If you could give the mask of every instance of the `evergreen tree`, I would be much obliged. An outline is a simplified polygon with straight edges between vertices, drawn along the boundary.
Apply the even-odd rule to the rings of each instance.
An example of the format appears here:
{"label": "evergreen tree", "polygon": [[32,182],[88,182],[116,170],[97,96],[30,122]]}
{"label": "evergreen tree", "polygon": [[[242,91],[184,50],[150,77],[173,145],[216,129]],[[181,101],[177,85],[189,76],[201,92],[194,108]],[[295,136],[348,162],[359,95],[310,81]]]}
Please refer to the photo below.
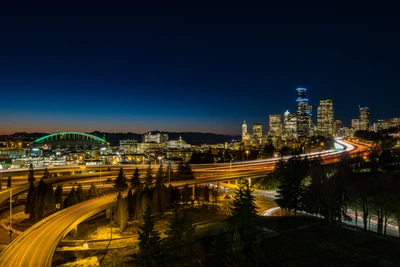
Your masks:
{"label": "evergreen tree", "polygon": [[46,179],[51,177],[51,176],[47,168],[45,168],[44,171],[43,177],[42,178]]}
{"label": "evergreen tree", "polygon": [[77,189],[77,193],[76,191],[78,200],[79,203],[84,201],[86,200],[82,185],[80,184],[79,184]]}
{"label": "evergreen tree", "polygon": [[208,185],[207,184],[204,188],[204,199],[206,203],[209,203],[210,199],[210,194]]}
{"label": "evergreen tree", "polygon": [[173,184],[169,184],[168,189],[168,206],[170,207],[174,206],[176,201],[175,196],[175,190],[173,186],[171,185]]}
{"label": "evergreen tree", "polygon": [[55,202],[55,197],[52,185],[50,184],[46,186],[48,187],[47,188],[44,201],[44,215],[47,216],[55,212],[56,211]]}
{"label": "evergreen tree", "polygon": [[[34,189],[33,192],[31,194],[31,199],[29,203],[29,217],[31,220],[35,220],[36,218],[35,209],[36,211],[35,205],[36,207],[36,198],[35,193],[36,195],[36,191],[35,187],[32,188]],[[30,182],[33,183],[33,181]]]}
{"label": "evergreen tree", "polygon": [[114,187],[119,190],[121,191],[125,190],[128,186],[127,184],[127,180],[123,171],[122,166],[119,171],[118,175],[114,183]]}
{"label": "evergreen tree", "polygon": [[172,168],[171,163],[169,163],[165,170],[164,175],[164,183],[170,183],[171,179],[173,180],[173,172]]}
{"label": "evergreen tree", "polygon": [[140,265],[147,266],[157,266],[157,258],[160,254],[161,248],[161,242],[159,233],[154,229],[155,223],[155,219],[152,213],[152,208],[149,202],[146,207],[145,211],[143,215],[143,225],[139,227],[138,237],[139,241],[139,252],[138,256],[140,261]]}
{"label": "evergreen tree", "polygon": [[69,194],[68,195],[67,200],[68,198],[67,202],[67,206],[69,207],[71,206],[79,203],[78,200],[78,199],[75,188],[73,186]]}
{"label": "evergreen tree", "polygon": [[101,195],[95,184],[96,183],[92,183],[90,188],[88,192],[88,198],[90,199],[95,198]]}
{"label": "evergreen tree", "polygon": [[186,185],[185,183],[185,185],[182,192],[182,200],[184,204],[185,206],[189,200],[190,202],[190,190],[187,183]]}
{"label": "evergreen tree", "polygon": [[28,191],[26,203],[25,208],[25,214],[30,214],[30,208],[31,204],[35,202],[34,194],[35,190],[34,182],[31,179],[30,184]]}
{"label": "evergreen tree", "polygon": [[131,187],[134,189],[138,187],[139,185],[140,187],[140,176],[138,166],[135,170],[135,171],[131,179]]}
{"label": "evergreen tree", "polygon": [[152,192],[152,196],[153,212],[162,212],[166,205],[167,189],[164,184],[163,181],[163,173],[162,166],[160,166],[160,168],[158,172],[156,177],[156,181]]}
{"label": "evergreen tree", "polygon": [[120,227],[120,231],[122,232],[126,229],[127,223],[129,217],[129,213],[128,206],[126,198],[122,197],[121,193],[120,191],[117,197],[116,207],[116,211],[114,217],[116,222],[119,226]]}
{"label": "evergreen tree", "polygon": [[236,189],[234,198],[231,204],[231,216],[226,219],[233,225],[238,227],[239,229],[246,228],[252,224],[258,216],[257,211],[258,207],[256,205],[254,201],[254,197],[252,195],[252,191],[253,191],[248,182],[247,179],[239,179],[238,184],[238,188]]}
{"label": "evergreen tree", "polygon": [[302,198],[304,189],[303,182],[304,178],[308,175],[310,164],[307,158],[302,159],[299,157],[291,157],[287,161],[283,160],[278,161],[276,168],[274,172],[279,183],[277,192],[278,194],[278,198],[276,202],[282,209],[293,210],[296,216],[297,211],[302,205]]}
{"label": "evergreen tree", "polygon": [[235,232],[233,233],[232,240],[228,249],[226,252],[225,259],[224,259],[226,264],[224,265],[228,266],[237,267],[248,266],[246,254],[244,253],[243,252],[244,245],[241,239],[240,233],[238,231],[236,227],[235,228]]}
{"label": "evergreen tree", "polygon": [[190,257],[192,253],[192,248],[191,244],[194,240],[194,236],[195,228],[192,223],[192,218],[186,214],[184,216],[180,216],[178,210],[177,205],[174,210],[174,214],[170,221],[168,225],[169,229],[166,233],[168,237],[165,242],[165,243],[168,248],[177,248],[183,246],[183,248],[173,250],[175,256],[179,256]]}
{"label": "evergreen tree", "polygon": [[60,207],[56,209],[63,209],[63,200],[62,196],[63,190],[61,185],[58,185],[55,191],[55,204],[59,206]]}
{"label": "evergreen tree", "polygon": [[153,181],[153,177],[152,170],[150,162],[149,164],[146,172],[145,179],[145,184],[149,186],[152,185]]}
{"label": "evergreen tree", "polygon": [[33,164],[30,164],[30,165],[28,173],[28,182],[34,181],[33,182],[36,180],[34,176]]}
{"label": "evergreen tree", "polygon": [[43,219],[44,211],[44,200],[47,190],[47,185],[42,178],[36,188],[35,193],[35,218],[36,220],[40,220]]}
{"label": "evergreen tree", "polygon": [[160,164],[159,168],[156,174],[155,181],[156,179],[156,183],[163,183],[164,177],[164,172],[162,164]]}
{"label": "evergreen tree", "polygon": [[129,218],[133,218],[135,208],[134,203],[134,197],[131,189],[129,189],[126,199],[128,207]]}

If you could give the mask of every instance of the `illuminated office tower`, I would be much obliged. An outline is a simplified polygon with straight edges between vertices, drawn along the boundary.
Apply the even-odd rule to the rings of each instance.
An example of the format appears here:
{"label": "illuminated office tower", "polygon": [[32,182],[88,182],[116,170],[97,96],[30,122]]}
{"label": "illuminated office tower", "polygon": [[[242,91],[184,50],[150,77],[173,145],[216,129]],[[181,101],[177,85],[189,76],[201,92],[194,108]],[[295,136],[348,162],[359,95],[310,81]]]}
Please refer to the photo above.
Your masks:
{"label": "illuminated office tower", "polygon": [[351,122],[351,126],[354,131],[358,131],[360,128],[360,121],[357,117],[357,119],[352,119]]}
{"label": "illuminated office tower", "polygon": [[364,108],[359,108],[360,115],[359,120],[359,130],[369,130],[370,124],[370,112],[369,107],[362,107]]}
{"label": "illuminated office tower", "polygon": [[308,101],[306,97],[306,89],[304,88],[298,88],[296,89],[297,93],[297,100],[296,98],[297,106],[296,116],[297,118],[297,136],[301,138],[302,137],[307,137],[309,136],[309,132],[311,125],[311,106],[309,106]]}
{"label": "illuminated office tower", "polygon": [[318,134],[327,135],[333,135],[333,124],[334,120],[333,107],[333,100],[331,99],[321,99],[320,102],[317,113],[317,130]]}
{"label": "illuminated office tower", "polygon": [[253,124],[253,135],[257,137],[258,138],[262,138],[262,125],[260,124]]}
{"label": "illuminated office tower", "polygon": [[333,134],[336,135],[340,135],[338,136],[342,135],[340,133],[342,126],[343,126],[341,121],[340,120],[336,120],[334,121]]}
{"label": "illuminated office tower", "polygon": [[242,137],[246,135],[247,133],[247,125],[245,121],[244,122],[242,126]]}
{"label": "illuminated office tower", "polygon": [[282,134],[282,119],[280,114],[270,114],[269,117],[269,133],[272,135],[277,136],[281,136]]}
{"label": "illuminated office tower", "polygon": [[283,132],[285,137],[290,139],[291,138],[296,138],[297,136],[297,118],[296,114],[290,114],[289,110],[284,113]]}

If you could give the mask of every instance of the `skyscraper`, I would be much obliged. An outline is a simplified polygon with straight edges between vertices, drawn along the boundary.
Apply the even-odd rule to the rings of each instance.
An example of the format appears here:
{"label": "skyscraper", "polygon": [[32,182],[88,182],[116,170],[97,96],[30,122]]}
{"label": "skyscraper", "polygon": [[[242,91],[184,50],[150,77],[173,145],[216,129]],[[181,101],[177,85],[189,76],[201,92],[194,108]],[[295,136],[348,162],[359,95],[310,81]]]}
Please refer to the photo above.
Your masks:
{"label": "skyscraper", "polygon": [[359,129],[362,130],[369,130],[370,124],[370,112],[369,107],[362,107],[364,108],[359,108],[360,115],[359,119],[360,119],[359,125]]}
{"label": "skyscraper", "polygon": [[244,122],[242,125],[242,137],[246,135],[247,133],[247,125],[245,121]]}
{"label": "skyscraper", "polygon": [[351,126],[354,131],[358,131],[360,128],[360,119],[358,118],[356,119],[352,119],[351,122]]}
{"label": "skyscraper", "polygon": [[320,102],[317,113],[317,133],[323,135],[333,135],[333,124],[334,120],[333,105],[333,100],[331,99],[321,99]]}
{"label": "skyscraper", "polygon": [[270,114],[269,117],[269,133],[272,135],[277,136],[281,136],[282,134],[282,122],[281,115],[279,114]]}
{"label": "skyscraper", "polygon": [[289,110],[284,113],[284,122],[283,129],[284,137],[289,138],[296,138],[297,136],[297,118],[296,114],[290,114]]}
{"label": "skyscraper", "polygon": [[296,113],[297,119],[297,136],[300,137],[308,137],[311,124],[311,112],[310,107],[308,103],[308,99],[306,97],[306,89],[304,88],[298,88],[296,89],[297,93],[297,100],[296,98],[297,105],[297,109]]}
{"label": "skyscraper", "polygon": [[253,135],[260,139],[262,138],[262,125],[260,124],[253,124]]}

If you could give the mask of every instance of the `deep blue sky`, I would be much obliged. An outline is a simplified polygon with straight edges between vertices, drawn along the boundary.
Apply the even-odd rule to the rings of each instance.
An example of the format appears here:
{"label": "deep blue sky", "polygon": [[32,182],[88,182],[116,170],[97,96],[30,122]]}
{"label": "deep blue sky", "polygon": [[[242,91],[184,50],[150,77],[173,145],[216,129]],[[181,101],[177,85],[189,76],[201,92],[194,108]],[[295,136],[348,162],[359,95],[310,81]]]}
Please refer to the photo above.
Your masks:
{"label": "deep blue sky", "polygon": [[167,8],[36,8],[14,9],[2,8],[0,12],[0,133],[43,131],[50,132],[69,130],[81,131],[144,132],[152,130],[173,131],[192,131],[240,134],[242,121],[246,120],[250,128],[252,123],[262,123],[266,133],[269,114],[295,110],[295,88],[307,87],[315,118],[319,98],[334,98],[335,117],[349,125],[350,119],[358,116],[358,105],[370,107],[372,119],[400,117],[400,66],[399,7],[387,6],[362,6],[342,8],[304,8],[300,7],[243,9]]}

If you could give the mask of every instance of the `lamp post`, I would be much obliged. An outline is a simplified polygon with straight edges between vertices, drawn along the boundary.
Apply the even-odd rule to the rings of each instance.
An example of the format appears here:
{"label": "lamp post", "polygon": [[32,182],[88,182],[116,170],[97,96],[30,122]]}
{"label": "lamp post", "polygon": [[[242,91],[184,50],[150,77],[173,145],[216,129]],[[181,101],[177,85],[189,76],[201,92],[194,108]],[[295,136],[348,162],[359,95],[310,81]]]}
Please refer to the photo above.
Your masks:
{"label": "lamp post", "polygon": [[247,162],[248,160],[248,156],[249,152],[250,151],[246,150]]}
{"label": "lamp post", "polygon": [[161,166],[161,161],[162,157],[160,156],[158,156],[159,163]]}

